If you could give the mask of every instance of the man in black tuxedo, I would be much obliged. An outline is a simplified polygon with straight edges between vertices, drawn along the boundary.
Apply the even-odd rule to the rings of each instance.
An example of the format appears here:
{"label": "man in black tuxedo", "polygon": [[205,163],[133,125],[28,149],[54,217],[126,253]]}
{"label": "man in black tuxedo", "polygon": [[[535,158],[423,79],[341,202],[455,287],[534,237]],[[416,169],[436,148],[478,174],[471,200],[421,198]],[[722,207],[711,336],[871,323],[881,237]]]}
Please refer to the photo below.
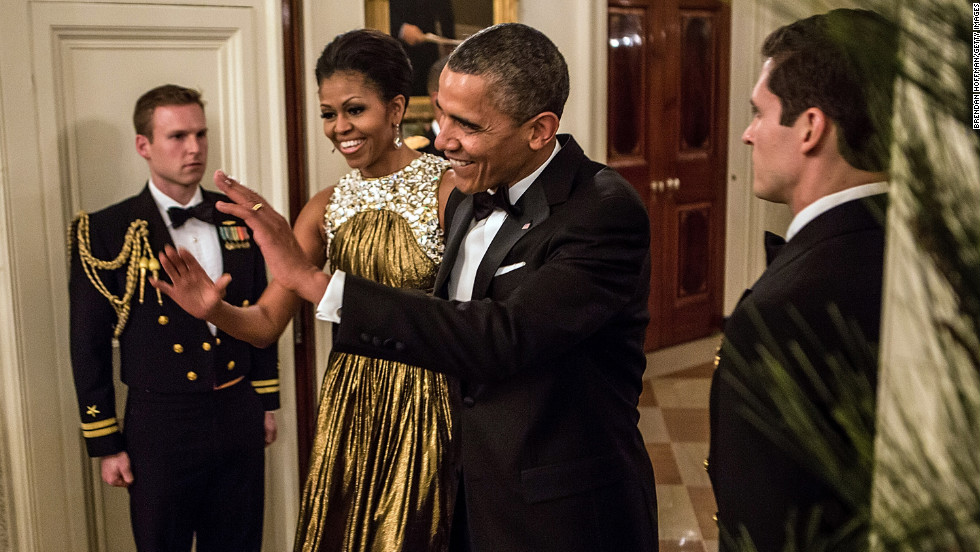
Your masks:
{"label": "man in black tuxedo", "polygon": [[[891,100],[895,71],[896,33],[889,23],[873,11],[837,10],[781,27],[769,36],[763,45],[764,66],[750,98],[755,116],[741,138],[753,148],[753,190],[759,198],[788,205],[794,214],[784,246],[772,234],[766,237],[771,262],[756,283],[746,292],[727,321],[710,395],[710,450],[708,468],[717,501],[722,550],[740,549],[725,536],[748,536],[760,552],[779,552],[789,540],[803,551],[814,545],[813,539],[842,534],[843,542],[860,543],[867,537],[866,526],[847,527],[862,508],[870,507],[870,494],[838,487],[840,472],[829,478],[820,471],[800,440],[772,406],[791,399],[764,383],[786,373],[820,418],[839,453],[852,454],[857,445],[831,415],[832,401],[826,395],[837,393],[834,370],[856,370],[872,390],[875,382],[881,306]],[[808,535],[803,529],[815,513],[817,533]]]}
{"label": "man in black tuxedo", "polygon": [[[521,24],[502,24],[474,34],[455,50],[442,74],[438,99],[445,116],[435,145],[446,153],[456,185],[446,208],[446,250],[432,296],[398,290],[337,271],[331,277],[307,262],[283,218],[269,209],[250,210],[260,197],[231,180],[215,179],[237,204],[218,207],[243,218],[253,229],[276,280],[318,306],[318,317],[336,322],[333,346],[341,351],[404,362],[455,376],[460,384],[457,425],[461,476],[452,532],[452,550],[500,551],[658,550],[654,473],[638,427],[637,404],[645,362],[643,343],[649,282],[649,219],[638,194],[616,172],[587,158],[572,136],[556,134],[569,87],[568,67],[554,44],[540,32]],[[177,274],[194,268],[192,260],[175,254],[165,259],[164,268]]]}
{"label": "man in black tuxedo", "polygon": [[[199,188],[207,159],[207,127],[199,92],[169,84],[149,90],[137,102],[134,114],[137,152],[146,160],[151,177],[141,193],[90,215],[82,213],[72,225],[70,297],[72,363],[82,428],[89,456],[99,457],[104,482],[129,489],[132,528],[139,551],[189,551],[196,534],[197,551],[257,551],[261,549],[264,493],[264,447],[276,439],[274,411],[280,405],[276,346],[259,350],[196,319],[145,283],[160,268],[154,254],[175,243],[196,252],[212,279],[226,272],[233,276],[226,299],[241,305],[256,301],[266,285],[265,264],[243,221],[216,211],[213,203],[226,197]],[[122,380],[128,387],[124,428],[117,417],[113,381],[113,342],[118,344]]]}

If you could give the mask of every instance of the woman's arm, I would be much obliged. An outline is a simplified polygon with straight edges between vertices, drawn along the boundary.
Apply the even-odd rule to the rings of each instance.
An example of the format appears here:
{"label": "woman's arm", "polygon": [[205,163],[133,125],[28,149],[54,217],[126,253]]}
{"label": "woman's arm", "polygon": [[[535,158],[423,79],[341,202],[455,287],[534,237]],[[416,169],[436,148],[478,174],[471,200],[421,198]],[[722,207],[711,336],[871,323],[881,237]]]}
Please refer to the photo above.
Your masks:
{"label": "woman's arm", "polygon": [[[300,300],[298,296],[275,281],[270,282],[256,304],[245,307],[234,306],[223,300],[225,290],[231,279],[230,275],[224,273],[217,281],[211,282],[195,258],[185,250],[177,251],[168,246],[160,255],[161,264],[172,280],[172,284],[158,280],[150,282],[169,296],[185,310],[196,317],[210,322],[229,334],[259,347],[268,346],[277,340],[297,310]],[[333,189],[329,188],[318,193],[305,205],[293,226],[293,234],[311,262],[322,267],[327,260],[326,239],[324,231],[323,215]]]}
{"label": "woman's arm", "polygon": [[438,214],[440,226],[444,231],[448,231],[445,225],[445,210],[450,194],[455,187],[454,174],[447,170],[443,172],[439,185],[438,194]]}

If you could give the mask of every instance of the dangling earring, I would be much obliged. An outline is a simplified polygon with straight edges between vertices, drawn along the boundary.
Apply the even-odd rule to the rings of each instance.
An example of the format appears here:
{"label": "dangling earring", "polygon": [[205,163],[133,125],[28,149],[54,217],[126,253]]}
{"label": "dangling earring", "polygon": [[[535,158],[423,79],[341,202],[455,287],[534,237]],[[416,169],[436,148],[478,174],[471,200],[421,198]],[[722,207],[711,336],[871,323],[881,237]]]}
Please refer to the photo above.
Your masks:
{"label": "dangling earring", "polygon": [[403,142],[400,133],[400,123],[396,123],[394,126],[395,128],[395,132],[394,145],[396,149],[400,148],[403,144]]}

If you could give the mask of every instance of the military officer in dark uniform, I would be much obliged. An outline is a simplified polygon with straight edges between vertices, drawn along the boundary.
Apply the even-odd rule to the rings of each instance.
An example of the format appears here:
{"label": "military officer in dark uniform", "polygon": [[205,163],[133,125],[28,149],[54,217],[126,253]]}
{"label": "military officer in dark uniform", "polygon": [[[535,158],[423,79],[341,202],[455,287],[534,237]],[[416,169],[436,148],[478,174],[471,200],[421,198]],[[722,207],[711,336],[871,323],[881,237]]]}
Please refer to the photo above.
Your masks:
{"label": "military officer in dark uniform", "polygon": [[[207,161],[207,125],[199,92],[170,84],[148,91],[137,102],[134,114],[137,152],[147,161],[150,177],[142,193],[92,214],[80,213],[71,227],[71,355],[82,429],[90,457],[99,457],[104,482],[129,489],[132,528],[140,551],[189,551],[196,537],[197,551],[260,551],[263,525],[264,448],[276,438],[274,411],[280,405],[276,346],[260,350],[192,317],[146,282],[160,273],[156,256],[167,244],[188,249],[201,259],[213,280],[227,272],[232,278],[225,299],[244,306],[258,299],[267,282],[263,258],[242,221],[214,210],[214,202],[225,197],[199,187]],[[122,380],[128,387],[124,426],[117,415],[113,383],[113,343],[118,344]]]}

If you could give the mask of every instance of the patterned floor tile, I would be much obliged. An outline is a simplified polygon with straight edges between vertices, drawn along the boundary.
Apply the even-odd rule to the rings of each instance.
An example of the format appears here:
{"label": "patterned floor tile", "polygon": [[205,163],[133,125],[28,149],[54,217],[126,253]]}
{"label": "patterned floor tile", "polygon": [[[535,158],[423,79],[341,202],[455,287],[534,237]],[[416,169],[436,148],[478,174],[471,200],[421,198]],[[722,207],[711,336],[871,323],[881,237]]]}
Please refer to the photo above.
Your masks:
{"label": "patterned floor tile", "polygon": [[691,367],[660,374],[648,370],[648,376],[643,383],[643,392],[639,401],[640,418],[639,425],[654,467],[657,484],[661,552],[718,552],[718,531],[714,520],[715,506],[713,495],[704,465],[708,450],[709,425],[708,420],[708,401],[711,379],[714,368],[713,362],[694,362]]}

